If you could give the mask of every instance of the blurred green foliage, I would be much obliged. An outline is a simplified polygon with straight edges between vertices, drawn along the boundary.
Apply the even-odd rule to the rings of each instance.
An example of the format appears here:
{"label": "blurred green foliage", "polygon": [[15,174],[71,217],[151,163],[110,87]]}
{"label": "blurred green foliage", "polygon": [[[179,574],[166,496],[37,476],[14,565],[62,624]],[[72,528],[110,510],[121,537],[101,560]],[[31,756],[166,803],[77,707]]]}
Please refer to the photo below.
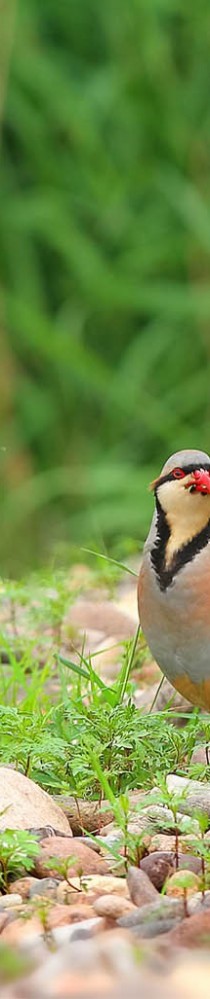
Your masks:
{"label": "blurred green foliage", "polygon": [[17,567],[18,563],[42,558],[56,541],[70,540],[114,544],[123,537],[143,538],[149,522],[152,502],[147,493],[147,483],[170,453],[181,446],[199,446],[209,451],[210,301],[209,270],[210,246],[210,122],[209,77],[210,10],[208,0],[191,0],[107,0],[105,5],[98,0],[45,0],[44,5],[32,0],[8,0],[1,15],[2,117],[0,260],[3,291],[0,386],[1,432],[0,436],[2,565]]}

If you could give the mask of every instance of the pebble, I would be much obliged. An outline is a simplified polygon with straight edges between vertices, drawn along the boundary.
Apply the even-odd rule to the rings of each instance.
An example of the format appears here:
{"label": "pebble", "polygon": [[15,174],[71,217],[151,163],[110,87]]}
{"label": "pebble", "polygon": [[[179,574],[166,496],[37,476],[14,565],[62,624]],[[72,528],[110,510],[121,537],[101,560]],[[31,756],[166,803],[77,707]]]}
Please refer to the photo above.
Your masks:
{"label": "pebble", "polygon": [[58,926],[51,930],[53,942],[59,947],[63,946],[65,943],[78,940],[82,940],[93,936],[105,928],[105,924],[104,919],[94,916],[93,918],[86,920],[82,920],[79,922],[73,924]]}
{"label": "pebble", "polygon": [[180,920],[172,918],[168,918],[161,920],[152,920],[144,924],[142,923],[135,926],[132,931],[135,936],[139,938],[145,939],[154,938],[154,937],[168,933],[177,925],[179,924]]}
{"label": "pebble", "polygon": [[39,841],[52,836],[68,836],[68,838],[72,838],[72,833],[62,832],[52,826],[48,825],[47,825],[43,827],[33,827],[28,830],[30,833],[32,835]]}
{"label": "pebble", "polygon": [[150,902],[157,900],[158,895],[157,891],[150,879],[143,870],[131,866],[128,870],[127,877],[127,882],[131,900],[136,906],[143,906]]}
{"label": "pebble", "polygon": [[168,942],[169,947],[172,945],[178,947],[191,948],[189,949],[200,948],[206,948],[209,952],[210,926],[210,910],[204,910],[188,918],[182,920],[180,924],[172,929],[169,935]]}
{"label": "pebble", "polygon": [[94,839],[90,837],[82,836],[78,836],[77,838],[77,842],[80,842],[88,847],[92,849],[97,853],[100,854],[100,846],[98,842]]}
{"label": "pebble", "polygon": [[[206,746],[202,745],[199,746],[195,746],[191,757],[190,764],[191,765],[198,764],[196,763],[203,765],[205,768],[207,765]],[[210,754],[210,746],[208,746],[208,750]]]}
{"label": "pebble", "polygon": [[138,907],[131,913],[119,919],[118,924],[120,926],[132,929],[133,926],[144,924],[153,919],[160,921],[167,919],[183,918],[183,900],[173,898],[169,898],[166,896],[158,896],[157,892],[157,899],[149,904],[142,907]]}
{"label": "pebble", "polygon": [[71,925],[86,920],[95,919],[95,913],[93,907],[89,905],[79,905],[71,907],[67,905],[58,903],[51,907],[47,916],[47,924],[50,930],[54,929],[61,926]]}
{"label": "pebble", "polygon": [[[144,831],[151,841],[152,834],[165,831],[169,834],[174,834],[174,819],[171,810],[165,806],[153,804],[144,808],[139,815],[135,814],[131,815],[128,825],[128,830],[130,833],[138,835]],[[189,821],[188,814],[184,815],[180,809],[177,814],[178,832],[183,835],[189,831]],[[196,834],[199,830],[199,824],[195,818],[190,831]],[[155,787],[153,791],[157,790]]]}
{"label": "pebble", "polygon": [[179,802],[179,811],[185,814],[190,815],[197,809],[204,812],[210,817],[210,785],[197,780],[190,779],[172,774],[167,776],[167,786],[170,792],[180,794],[185,791],[187,795],[183,797],[183,801]]}
{"label": "pebble", "polygon": [[59,883],[59,879],[48,877],[40,879],[36,879],[34,884],[31,885],[29,893],[29,897],[32,898],[36,896],[46,896],[52,899],[57,899],[57,891]]}
{"label": "pebble", "polygon": [[22,949],[36,946],[38,941],[42,941],[43,937],[43,928],[37,915],[32,915],[30,919],[24,920],[19,917],[6,925],[1,934],[1,942],[7,943],[10,947],[19,947]]}
{"label": "pebble", "polygon": [[58,883],[56,894],[56,898],[58,902],[67,904],[68,905],[72,905],[76,904],[78,899],[81,901],[87,895],[81,890],[80,879],[77,877],[71,877],[71,886],[67,881],[63,880]]}
{"label": "pebble", "polygon": [[188,870],[198,875],[201,871],[201,859],[187,852],[183,854],[179,852],[179,870]]}
{"label": "pebble", "polygon": [[15,880],[15,881],[10,883],[8,891],[11,894],[17,893],[20,894],[22,899],[29,898],[32,890],[33,886],[40,886],[40,879],[31,876],[27,876]]}
{"label": "pebble", "polygon": [[[111,895],[116,894],[124,898],[130,899],[128,886],[125,878],[119,877],[112,875],[89,875],[85,879],[86,892],[81,894],[80,901],[84,898],[87,901],[91,903],[103,895],[107,894]],[[57,897],[58,901],[65,901],[70,904],[75,902],[75,894],[66,881],[62,881],[58,886],[57,891]],[[79,878],[71,878],[72,885],[76,887],[80,887]]]}
{"label": "pebble", "polygon": [[103,855],[107,855],[107,849],[111,850],[112,848],[116,849],[116,848],[120,847],[123,840],[123,833],[119,830],[116,829],[104,836],[100,835],[100,845],[101,851]]}
{"label": "pebble", "polygon": [[8,768],[5,766],[1,766],[0,797],[0,829],[3,830],[7,827],[11,829],[29,829],[33,827],[37,829],[41,826],[51,825],[62,832],[71,836],[71,830],[68,820],[59,806],[55,803],[50,795],[43,790],[32,780],[19,771]]}
{"label": "pebble", "polygon": [[[71,877],[79,873],[85,876],[92,874],[106,874],[107,870],[107,866],[106,861],[75,837],[70,844],[69,839],[55,836],[42,841],[40,845],[40,852],[34,863],[34,868],[39,877],[51,876],[56,878],[56,868],[53,867],[53,858],[55,857],[62,861],[69,857],[76,858],[76,864],[73,860],[71,867],[71,861],[69,864],[68,876]],[[52,857],[52,865],[46,866],[46,860],[47,864]]]}
{"label": "pebble", "polygon": [[70,623],[82,630],[82,633],[87,632],[87,629],[97,629],[109,637],[113,635],[115,642],[117,638],[122,641],[134,637],[135,631],[135,624],[132,618],[124,611],[120,611],[117,604],[110,600],[104,601],[98,600],[90,601],[79,598],[70,609],[69,614],[69,619]]}
{"label": "pebble", "polygon": [[148,856],[143,858],[141,862],[141,871],[145,872],[156,889],[160,891],[169,875],[173,873],[174,867],[174,861],[173,854],[168,852],[163,852],[157,851],[156,853],[152,853]]}
{"label": "pebble", "polygon": [[174,835],[163,833],[157,833],[151,837],[149,847],[149,853],[153,853],[157,851],[163,853],[170,853],[174,854],[175,850],[175,839]]}
{"label": "pebble", "polygon": [[3,910],[8,909],[12,909],[21,904],[22,902],[22,898],[21,894],[14,893],[7,894],[0,896],[0,912],[3,912]]}
{"label": "pebble", "polygon": [[190,897],[188,903],[188,910],[190,915],[194,914],[201,911],[205,908],[210,908],[210,890],[206,890],[203,898],[202,894],[203,893],[199,892]]}
{"label": "pebble", "polygon": [[128,900],[119,895],[115,894],[112,895],[106,894],[97,899],[93,904],[94,912],[99,916],[105,917],[109,919],[118,919],[122,916],[134,910],[134,905]]}

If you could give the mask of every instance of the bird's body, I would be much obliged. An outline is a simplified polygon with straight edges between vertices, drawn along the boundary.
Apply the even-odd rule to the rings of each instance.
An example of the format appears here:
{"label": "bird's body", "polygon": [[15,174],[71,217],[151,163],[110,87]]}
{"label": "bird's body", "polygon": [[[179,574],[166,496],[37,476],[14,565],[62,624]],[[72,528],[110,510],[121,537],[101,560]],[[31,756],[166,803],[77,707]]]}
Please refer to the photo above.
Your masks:
{"label": "bird's body", "polygon": [[210,709],[210,457],[202,452],[186,451],[175,454],[165,465],[160,476],[153,485],[156,499],[156,509],[145,546],[139,581],[139,608],[141,624],[152,654],[171,683],[193,703]]}

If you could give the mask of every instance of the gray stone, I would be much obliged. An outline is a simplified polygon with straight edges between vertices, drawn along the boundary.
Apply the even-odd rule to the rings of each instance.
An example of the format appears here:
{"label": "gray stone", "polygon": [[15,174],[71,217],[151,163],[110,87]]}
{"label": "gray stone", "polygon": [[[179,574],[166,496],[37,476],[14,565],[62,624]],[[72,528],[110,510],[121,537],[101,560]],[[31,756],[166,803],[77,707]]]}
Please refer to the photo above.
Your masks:
{"label": "gray stone", "polygon": [[167,784],[169,791],[178,794],[182,794],[182,792],[186,792],[186,797],[183,797],[183,800],[179,802],[179,812],[184,814],[191,815],[196,809],[205,813],[210,817],[210,784],[172,774],[167,776]]}
{"label": "gray stone", "polygon": [[7,894],[0,896],[0,912],[1,912],[7,909],[11,909],[21,904],[23,900],[21,895],[16,893],[10,893],[12,894]]}
{"label": "gray stone", "polygon": [[190,916],[201,911],[205,908],[210,908],[210,890],[206,890],[203,898],[202,892],[196,892],[188,901],[188,909]]}
{"label": "gray stone", "polygon": [[60,882],[58,879],[47,877],[42,879],[37,879],[31,886],[29,894],[29,898],[33,898],[35,895],[46,896],[56,899],[57,895],[57,889]]}
{"label": "gray stone", "polygon": [[170,918],[161,920],[151,920],[151,922],[138,924],[132,928],[132,932],[136,937],[141,938],[147,939],[151,938],[167,933],[172,929],[177,926],[180,921],[181,917],[178,919],[174,919]]}
{"label": "gray stone", "polygon": [[95,934],[96,931],[104,928],[104,920],[100,917],[96,916],[87,920],[83,920],[77,923],[57,927],[51,930],[51,935],[54,942],[58,947],[62,946],[67,943],[88,938]]}
{"label": "gray stone", "polygon": [[167,919],[183,919],[183,899],[171,898],[164,896],[159,897],[157,892],[157,900],[146,905],[137,908],[134,912],[122,917],[117,921],[117,925],[131,929],[134,926],[145,924],[155,920],[160,921]]}
{"label": "gray stone", "polygon": [[[166,806],[157,804],[149,805],[146,804],[146,796],[144,797],[145,807],[140,812],[134,811],[131,815],[128,825],[128,831],[137,835],[142,832],[153,834],[156,832],[162,832],[166,831],[169,834],[174,835],[174,819],[172,811]],[[183,834],[188,832],[189,821],[188,814],[184,815],[180,808],[177,814],[178,831]],[[195,834],[199,831],[199,826],[197,820],[193,819],[193,826],[191,831]],[[159,789],[154,788],[154,792]]]}
{"label": "gray stone", "polygon": [[87,836],[78,836],[77,838],[77,842],[81,842],[82,844],[87,846],[94,850],[94,852],[98,853],[99,855],[100,851],[100,846],[98,842],[92,838]]}

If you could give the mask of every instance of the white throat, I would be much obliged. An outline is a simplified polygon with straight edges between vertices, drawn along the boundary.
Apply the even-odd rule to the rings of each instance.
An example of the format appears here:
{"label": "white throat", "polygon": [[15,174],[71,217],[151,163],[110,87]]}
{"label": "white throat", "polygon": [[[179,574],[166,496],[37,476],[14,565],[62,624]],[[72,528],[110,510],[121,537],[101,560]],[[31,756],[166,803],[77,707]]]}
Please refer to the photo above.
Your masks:
{"label": "white throat", "polygon": [[169,566],[176,552],[190,541],[206,527],[210,518],[210,494],[204,495],[200,493],[191,493],[188,488],[184,488],[182,480],[173,481],[169,480],[159,486],[158,493],[158,497],[162,507],[166,515],[167,522],[170,529],[170,536],[166,546],[166,566]]}

